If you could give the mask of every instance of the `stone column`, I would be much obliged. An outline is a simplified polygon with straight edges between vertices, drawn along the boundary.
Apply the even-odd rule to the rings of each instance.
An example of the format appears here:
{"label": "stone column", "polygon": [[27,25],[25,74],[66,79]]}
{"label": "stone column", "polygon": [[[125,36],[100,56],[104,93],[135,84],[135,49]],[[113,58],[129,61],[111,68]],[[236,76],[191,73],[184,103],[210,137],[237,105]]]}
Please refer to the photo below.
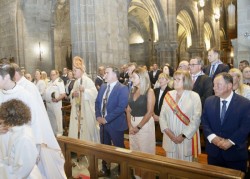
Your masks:
{"label": "stone column", "polygon": [[127,13],[128,15],[127,6],[128,6],[127,1],[121,0],[98,0],[98,2],[94,0],[75,0],[70,2],[71,31],[72,46],[72,50],[73,56],[78,55],[84,58],[85,60],[87,72],[93,77],[96,76],[97,66],[102,65],[110,65],[119,66],[129,61],[128,38],[128,26]]}
{"label": "stone column", "polygon": [[238,29],[237,33],[237,39],[232,40],[232,45],[234,48],[234,67],[238,67],[240,61],[244,60],[248,60],[250,62],[250,18],[249,13],[250,5],[250,1],[248,0],[242,0],[237,2],[238,21],[237,22]]}
{"label": "stone column", "polygon": [[166,27],[166,39],[161,39],[162,37],[161,38],[160,36],[160,41],[156,43],[155,48],[157,51],[157,56],[158,60],[157,60],[159,65],[164,65],[165,63],[169,63],[171,66],[176,67],[177,61],[176,50],[178,46],[177,40],[176,17],[176,2],[171,0],[161,0],[160,3],[164,10],[165,21]]}
{"label": "stone column", "polygon": [[203,55],[204,49],[203,47],[195,47],[191,46],[188,50],[188,51],[190,58],[197,56],[198,56],[202,58],[203,58],[204,54]]}
{"label": "stone column", "polygon": [[176,60],[176,50],[179,44],[175,43],[159,42],[157,43],[156,43],[155,47],[157,51],[158,65],[162,66],[167,63],[168,63],[173,67],[175,68],[178,64],[178,62]]}

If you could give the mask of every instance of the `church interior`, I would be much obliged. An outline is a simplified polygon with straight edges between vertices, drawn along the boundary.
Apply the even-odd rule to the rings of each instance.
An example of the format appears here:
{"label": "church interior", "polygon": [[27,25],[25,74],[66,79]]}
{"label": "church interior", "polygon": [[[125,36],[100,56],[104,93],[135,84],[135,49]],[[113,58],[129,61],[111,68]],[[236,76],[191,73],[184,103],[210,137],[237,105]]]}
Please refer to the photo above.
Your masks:
{"label": "church interior", "polygon": [[[66,67],[72,70],[72,58],[77,55],[84,59],[87,74],[94,80],[97,75],[99,66],[113,65],[119,68],[123,65],[132,62],[142,65],[150,66],[156,63],[160,67],[168,62],[175,70],[183,59],[189,61],[192,57],[199,56],[204,60],[205,65],[209,64],[208,57],[208,50],[215,47],[221,51],[220,60],[224,63],[238,68],[240,61],[245,60],[250,61],[250,0],[245,0],[0,0],[0,58],[6,58],[17,64],[31,74],[35,73],[36,69],[46,71],[48,75],[53,68],[61,71]],[[129,178],[131,168],[138,167],[155,173],[156,178],[245,178],[241,173],[230,170],[222,169],[218,175],[218,168],[206,165],[205,152],[200,157],[200,163],[191,164],[165,159],[163,149],[157,145],[157,156],[152,156],[127,150],[121,151],[104,146],[72,140],[63,137],[58,140],[65,154],[66,164],[65,169],[67,176],[72,176],[71,157],[73,152],[87,156],[89,175],[96,176],[95,170],[100,159],[105,159],[112,162],[120,164],[122,173],[120,178]],[[70,108],[64,107],[63,112],[64,120],[69,120]],[[126,159],[125,154],[131,155]],[[77,170],[73,168],[73,174]]]}
{"label": "church interior", "polygon": [[77,0],[73,1],[65,0],[41,0],[43,1],[31,0],[27,1],[23,0],[9,0],[7,1],[1,0],[1,9],[0,56],[11,59],[31,73],[33,74],[36,69],[40,69],[48,72],[52,69],[56,69],[61,70],[65,67],[71,68],[71,58],[77,55],[85,59],[87,73],[93,77],[95,77],[98,66],[112,64],[119,67],[124,64],[132,61],[140,65],[145,65],[149,66],[156,63],[161,67],[164,63],[168,63],[175,68],[180,61],[198,55],[207,63],[207,50],[213,47],[215,47],[221,50],[221,60],[225,63],[232,63],[236,68],[241,60],[249,60],[250,56],[249,51],[250,36],[249,27],[249,4],[247,0],[238,1],[234,0],[156,0],[121,0],[113,1]]}

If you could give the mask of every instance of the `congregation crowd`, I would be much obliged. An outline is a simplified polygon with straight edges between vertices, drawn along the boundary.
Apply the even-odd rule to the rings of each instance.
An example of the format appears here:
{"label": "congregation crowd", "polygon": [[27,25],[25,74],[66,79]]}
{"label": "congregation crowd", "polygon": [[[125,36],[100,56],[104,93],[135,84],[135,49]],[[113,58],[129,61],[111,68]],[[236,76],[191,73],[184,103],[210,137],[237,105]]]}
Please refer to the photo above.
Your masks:
{"label": "congregation crowd", "polygon": [[[124,148],[124,131],[128,129],[129,133],[129,146],[131,150],[155,154],[156,137],[155,124],[159,124],[163,137],[162,146],[166,153],[166,157],[190,162],[197,161],[198,156],[201,152],[200,129],[201,125],[206,144],[206,152],[208,156],[208,164],[239,170],[246,172],[248,157],[247,143],[250,130],[250,66],[247,60],[240,61],[238,68],[224,64],[220,59],[220,52],[215,48],[208,50],[209,65],[205,66],[202,57],[193,57],[188,61],[181,61],[175,70],[167,63],[160,69],[157,64],[153,64],[149,69],[145,66],[139,66],[133,62],[124,65],[119,69],[113,66],[99,66],[96,79],[92,80],[86,73],[84,60],[77,56],[72,59],[72,70],[64,68],[62,74],[57,70],[51,70],[49,79],[45,71],[36,70],[33,76],[15,63],[9,63],[6,59],[1,61],[0,66],[0,162],[0,173],[9,178],[20,176],[34,178],[50,178],[54,176],[58,178],[66,178],[63,167],[64,163],[60,148],[55,137],[63,135],[63,126],[62,109],[63,101],[68,101],[71,105],[71,109],[68,136],[74,138]],[[110,176],[110,165],[104,159],[98,176]],[[142,179],[151,174],[141,172]]]}

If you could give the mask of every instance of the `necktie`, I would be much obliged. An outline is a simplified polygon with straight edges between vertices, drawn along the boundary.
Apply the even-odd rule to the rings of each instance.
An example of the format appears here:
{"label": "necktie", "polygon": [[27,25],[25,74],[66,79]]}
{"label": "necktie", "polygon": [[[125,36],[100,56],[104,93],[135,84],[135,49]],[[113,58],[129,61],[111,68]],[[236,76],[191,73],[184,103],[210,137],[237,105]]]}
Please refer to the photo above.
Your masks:
{"label": "necktie", "polygon": [[226,111],[226,105],[227,101],[225,100],[223,100],[222,103],[223,103],[221,111],[221,124],[223,124],[224,119]]}
{"label": "necktie", "polygon": [[103,99],[103,103],[102,112],[103,118],[105,115],[107,102],[110,90],[110,85],[108,85],[105,96]]}
{"label": "necktie", "polygon": [[212,67],[209,77],[213,77],[215,70],[215,65],[212,65]]}

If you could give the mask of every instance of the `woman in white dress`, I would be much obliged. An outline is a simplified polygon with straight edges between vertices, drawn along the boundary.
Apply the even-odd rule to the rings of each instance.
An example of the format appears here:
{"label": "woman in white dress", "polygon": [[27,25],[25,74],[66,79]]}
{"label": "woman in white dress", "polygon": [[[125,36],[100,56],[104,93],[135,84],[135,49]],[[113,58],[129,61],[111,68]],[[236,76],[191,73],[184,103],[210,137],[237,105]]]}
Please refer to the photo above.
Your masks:
{"label": "woman in white dress", "polygon": [[99,143],[100,141],[99,132],[99,128],[95,116],[95,102],[97,95],[97,90],[93,81],[86,75],[85,70],[84,61],[79,57],[77,56],[73,58],[73,72],[76,79],[72,90],[70,95],[71,101],[71,110],[69,130],[69,137],[82,139]]}
{"label": "woman in white dress", "polygon": [[199,130],[201,111],[201,102],[200,98],[198,94],[192,91],[192,82],[190,74],[186,71],[179,70],[174,73],[174,89],[166,94],[161,111],[159,119],[161,130],[163,134],[163,143],[162,145],[166,152],[166,156],[170,158],[178,159],[182,160],[191,161],[195,158],[197,158],[200,151],[200,145]]}
{"label": "woman in white dress", "polygon": [[228,73],[233,77],[233,89],[235,92],[236,93],[250,100],[250,86],[249,86],[245,84],[243,84],[243,77],[242,73],[239,69],[235,68],[231,68],[233,69],[230,69]]}
{"label": "woman in white dress", "polygon": [[31,121],[31,113],[29,107],[19,100],[13,99],[6,102],[2,103],[0,110],[0,122],[8,130],[9,136],[8,140],[5,141],[7,144],[0,143],[0,151],[6,150],[5,148],[6,144],[8,146],[6,154],[3,158],[0,158],[0,168],[1,178],[11,179],[12,178],[42,179],[41,174],[36,164],[38,157],[38,153],[35,142],[33,134],[30,125],[25,125]]}
{"label": "woman in white dress", "polygon": [[40,70],[36,70],[35,73],[35,78],[34,83],[37,87],[39,91],[41,96],[43,97],[46,87],[46,85],[45,81],[41,79],[41,71]]}

